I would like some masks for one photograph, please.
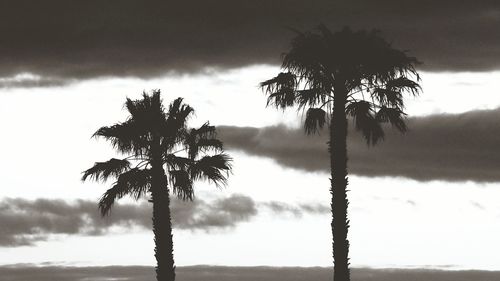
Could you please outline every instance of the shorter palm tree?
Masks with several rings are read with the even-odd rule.
[[[99,201],[98,206],[102,215],[108,215],[115,201],[127,195],[137,200],[148,195],[153,207],[152,223],[155,245],[155,255],[157,262],[156,273],[158,281],[175,281],[175,268],[173,254],[173,241],[170,208],[170,191],[181,200],[193,200],[194,196],[193,184],[195,180],[204,179],[216,184],[218,187],[226,184],[228,174],[231,169],[231,159],[223,150],[223,144],[216,136],[216,129],[207,122],[197,129],[188,129],[187,122],[194,110],[180,98],[173,101],[166,112],[163,106],[159,90],[155,90],[151,95],[144,93],[142,99],[138,100],[127,99],[125,105],[130,115],[125,122],[101,128],[92,136],[107,139],[117,151],[128,156],[121,159],[113,158],[105,162],[96,162],[93,167],[83,172],[82,181],[89,179],[103,182],[111,178],[117,179],[111,188],[106,191]]]

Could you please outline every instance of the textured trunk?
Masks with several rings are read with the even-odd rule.
[[[152,151],[152,165],[153,175],[151,191],[152,193],[153,213],[153,229],[155,245],[155,257],[157,261],[156,273],[157,281],[175,281],[175,268],[173,254],[173,240],[171,218],[169,205],[170,205],[169,191],[167,185],[165,173],[162,166],[161,157],[161,153],[158,144]]]
[[[331,223],[333,239],[334,281],[349,281],[350,277],[348,251],[349,251],[349,242],[347,238],[349,223],[347,216],[348,199],[346,190],[348,182],[347,175],[347,146],[346,142],[347,136],[347,122],[345,110],[347,94],[346,88],[343,83],[338,83],[335,88],[335,93],[333,113],[330,125],[330,137],[329,148],[331,163],[331,187],[330,191],[332,196],[331,206],[332,214],[332,223]]]

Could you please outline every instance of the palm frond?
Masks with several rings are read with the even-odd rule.
[[[205,179],[214,183],[218,186],[226,185],[227,181],[227,176],[231,168],[231,164],[229,163],[233,160],[226,154],[220,154],[210,156],[206,156],[197,161],[190,167],[190,171],[191,177],[195,180],[201,179]],[[226,175],[222,174],[226,172]]]
[[[192,160],[188,158],[176,156],[175,154],[168,154],[164,156],[164,161],[168,168],[172,170],[179,169],[185,170],[192,162]]]
[[[285,109],[286,107],[293,106],[295,102],[295,92],[297,85],[296,76],[289,72],[285,73],[280,73],[275,77],[261,83],[260,87],[269,95],[267,101],[267,106],[273,105],[277,108]]]
[[[191,129],[187,134],[184,139],[184,145],[188,152],[189,158],[193,160],[197,157],[200,151],[205,151],[212,150],[216,151],[218,150],[222,150],[222,144],[216,137],[217,135],[215,126],[211,126],[208,121],[201,126],[197,129]]]
[[[321,35],[313,32],[304,32],[299,34],[293,39],[291,44],[292,46],[291,50],[283,56],[283,61],[282,68],[287,70],[294,74],[298,79],[298,81],[305,81],[307,82],[316,81],[315,85],[324,84],[330,84],[331,80],[326,74],[327,72],[326,68],[329,59],[332,56],[333,52],[329,52],[327,43]],[[327,87],[319,87],[323,89]]]
[[[108,215],[115,201],[127,195],[131,196],[137,200],[148,192],[150,188],[151,182],[151,171],[146,169],[140,169],[134,168],[130,170],[119,175],[119,176],[113,187],[107,190],[100,199],[98,206],[102,216]]]
[[[319,108],[309,108],[306,114],[306,118],[304,123],[304,127],[306,134],[310,135],[319,132],[324,126],[326,122],[326,113],[323,109]]]
[[[372,110],[372,105],[370,102],[361,100],[360,101],[356,101],[348,103],[346,107],[346,113],[347,115],[352,117],[355,119],[359,118],[362,119],[367,116],[372,114],[373,108]]]
[[[404,76],[402,76],[395,79],[391,80],[387,82],[386,87],[389,89],[397,89],[401,91],[405,91],[409,92],[414,95],[418,95],[421,90],[421,86],[416,82]]]
[[[183,102],[183,98],[179,97],[170,104],[167,113],[167,129],[173,130],[177,130],[186,126],[186,123],[191,115],[194,114],[194,109],[188,105]]]
[[[122,173],[130,169],[130,162],[126,159],[119,159],[113,158],[105,162],[96,162],[93,167],[83,172],[82,181],[85,181],[89,176],[91,180],[100,181],[98,180],[105,181],[111,176],[118,177]]]
[[[169,173],[170,178],[170,182],[172,186],[172,191],[179,199],[192,201],[194,197],[193,182],[191,177],[189,173],[185,170],[170,170]]]
[[[127,98],[125,105],[130,114],[131,115],[129,119],[134,121],[138,127],[142,128],[146,131],[150,132],[155,133],[159,132],[164,125],[165,121],[165,117],[164,108],[161,101],[160,90],[154,90],[150,95],[145,92],[143,94],[142,99],[134,100]]]
[[[127,186],[119,185],[115,184],[114,186],[109,189],[103,194],[99,200],[98,205],[99,210],[101,214],[103,217],[109,214],[113,205],[114,205],[115,201],[123,197],[128,194],[129,191]]]
[[[194,109],[188,105],[183,102],[185,100],[184,99],[180,97],[171,102],[171,103],[167,112],[168,117],[172,119],[174,119],[180,122],[181,123],[183,123],[187,121],[188,117],[194,113]]]
[[[178,98],[169,105],[168,113],[166,113],[167,117],[165,123],[165,125],[162,130],[162,142],[161,146],[167,151],[173,148],[177,144],[183,140],[188,132],[187,127],[187,122],[193,113],[194,115],[194,109],[188,105],[183,103],[183,98]]]
[[[373,89],[371,93],[371,97],[375,99],[380,105],[385,106],[395,107],[402,108],[404,107],[403,101],[403,97],[400,91],[398,90],[393,90],[388,87],[386,88],[379,88],[377,87]]]
[[[356,126],[357,130],[361,131],[368,145],[373,145],[377,144],[380,140],[383,140],[385,135],[380,123],[372,116],[369,117],[365,119]]]
[[[405,51],[395,49],[381,37],[380,32],[376,30],[368,31],[353,31],[349,28],[345,28],[338,32],[332,33],[325,25],[320,25],[315,31],[299,33],[292,41],[292,48],[283,58],[282,68],[293,73],[302,80],[310,83],[314,81],[317,85],[322,84],[327,87],[319,88],[330,89],[333,84],[332,78],[341,73],[348,86],[348,91],[352,90],[363,81],[373,85],[379,85],[384,84],[401,76],[415,76],[419,79],[415,66],[419,62],[413,57],[408,56]]]
[[[400,132],[405,133],[407,130],[407,126],[405,120],[405,118],[406,114],[398,108],[391,108],[383,106],[378,111],[375,118],[380,123],[385,123],[389,122],[393,127],[397,128]]]
[[[223,143],[219,139],[213,138],[202,138],[198,141],[197,145],[199,148],[199,150],[204,152],[211,151],[215,151],[215,152],[224,150],[223,149]]]
[[[93,135],[93,137],[101,137],[111,142],[112,146],[119,151],[123,153],[134,153],[137,155],[143,155],[147,146],[147,133],[145,129],[139,126],[139,124],[135,123],[134,120],[127,120],[127,121],[110,126],[106,126],[102,127],[96,131]]]
[[[296,99],[298,106],[299,104],[299,110],[300,108],[309,107],[313,107],[320,106],[328,102],[330,98],[328,94],[328,92],[323,89],[319,88],[307,88],[309,89],[300,90],[296,91]]]
[[[381,36],[379,31],[374,30],[370,32],[358,32],[358,36],[357,40],[360,47],[354,56],[360,62],[356,69],[356,76],[361,77],[369,82],[373,84],[385,84],[401,76],[415,76],[419,79],[415,66],[419,63],[417,59],[407,55],[406,51],[402,51],[394,48],[385,40]]]
[[[281,88],[275,92],[269,94],[267,101],[267,106],[273,106],[284,110],[285,108],[294,106],[295,104],[295,90],[291,88]]]
[[[356,130],[360,131],[364,137],[368,145],[374,145],[380,140],[384,138],[384,133],[382,128],[380,124],[375,117],[373,113],[373,106],[370,102],[364,101],[356,101],[348,104],[346,108],[346,113],[353,118]]]
[[[271,93],[277,90],[282,87],[290,88],[294,90],[297,84],[296,76],[290,72],[282,72],[277,75],[277,76],[273,78],[260,83],[260,87],[267,92]]]
[[[201,138],[212,138],[216,137],[216,128],[215,126],[211,126],[209,122],[205,122],[204,124],[197,129],[193,129],[191,132],[192,135]]]

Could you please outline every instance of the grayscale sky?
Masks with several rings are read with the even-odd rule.
[[[500,5],[495,1],[377,1],[331,1],[265,0],[179,1],[171,4],[152,1],[70,1],[0,0],[0,113],[2,186],[0,190],[0,265],[23,263],[89,266],[120,265],[154,265],[150,204],[123,199],[107,219],[99,218],[96,202],[109,185],[80,182],[81,172],[93,164],[116,155],[105,141],[90,138],[100,126],[115,124],[127,118],[123,105],[126,97],[139,98],[142,92],[161,88],[165,105],[180,96],[197,111],[192,126],[208,121],[219,127],[220,135],[235,163],[227,188],[219,189],[202,182],[197,185],[195,203],[173,201],[175,259],[178,266],[203,264],[233,266],[331,266],[331,250],[329,176],[325,135],[305,137],[300,126],[301,115],[293,110],[281,112],[265,107],[267,101],[257,84],[279,73],[279,59],[294,34],[288,27],[307,30],[322,22],[335,30],[347,25],[357,28],[378,28],[395,47],[406,49],[420,60],[423,92],[419,98],[407,98],[410,131],[405,137],[389,132],[384,143],[369,149],[354,131],[349,135],[351,263],[354,267],[468,269],[500,270],[500,78]]]

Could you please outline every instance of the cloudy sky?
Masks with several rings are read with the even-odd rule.
[[[329,203],[329,169],[325,133],[306,138],[300,125],[301,115],[294,111],[278,112],[264,106],[266,99],[257,84],[279,73],[280,54],[286,51],[294,34],[289,28],[308,30],[322,22],[335,31],[347,25],[357,29],[379,29],[395,47],[407,50],[421,61],[422,96],[407,99],[410,132],[404,136],[388,130],[384,143],[368,149],[359,135],[351,130],[349,138],[351,264],[355,267],[500,270],[500,33],[500,5],[495,1],[395,1],[391,0],[311,1],[285,0],[156,1],[132,0],[110,1],[24,0],[12,1],[0,0],[0,113],[2,186],[0,193],[0,270],[15,276],[22,264],[49,265],[48,271],[75,268],[58,266],[111,266],[101,272],[117,271],[114,266],[126,266],[141,276],[144,266],[154,265],[150,204],[125,199],[104,220],[98,216],[96,201],[109,185],[80,182],[81,172],[96,162],[116,156],[107,143],[90,138],[97,128],[125,120],[124,98],[139,98],[142,92],[161,88],[165,104],[179,96],[196,109],[193,127],[209,120],[219,128],[220,135],[235,163],[227,188],[218,189],[205,183],[198,183],[195,203],[172,201],[176,265],[269,266],[329,267],[332,263]]]

